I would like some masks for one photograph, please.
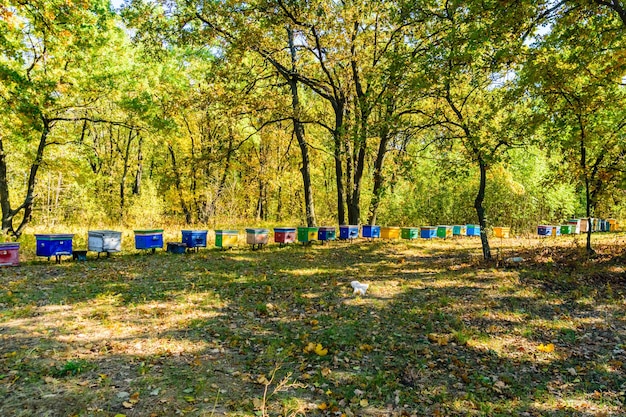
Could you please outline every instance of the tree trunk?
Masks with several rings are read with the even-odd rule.
[[[7,170],[6,155],[4,151],[2,138],[0,135],[0,204],[2,217],[1,228],[1,233],[6,234],[12,231],[12,220],[13,216],[11,208],[10,199],[9,187],[7,175]]]
[[[137,169],[134,183],[132,193],[134,195],[138,195],[140,194],[142,178],[143,168],[143,160],[142,147],[143,137],[139,136],[138,146],[137,161]]]
[[[42,121],[43,126],[35,159],[31,165],[27,186],[26,196],[22,205],[13,211],[13,216],[23,209],[23,217],[17,229],[15,229],[13,233],[15,237],[21,236],[23,230],[30,221],[32,214],[35,195],[36,176],[41,165],[45,148],[47,145],[47,139],[52,127],[48,119],[43,118]]]
[[[594,205],[591,196],[589,175],[587,171],[586,148],[585,142],[586,134],[585,123],[580,113],[577,117],[580,130],[580,163],[584,179],[586,198],[586,213],[588,225],[586,244],[586,250],[588,255],[594,255],[595,251],[591,245],[591,236],[592,230],[591,217]]]
[[[348,210],[349,224],[360,224],[360,200],[363,171],[364,171],[365,158],[366,148],[365,143],[359,143],[358,152],[356,156],[356,164],[354,168],[354,177],[352,183],[352,187],[351,197],[349,201]]]
[[[339,225],[346,225],[345,200],[345,193],[343,180],[342,153],[341,148],[343,132],[344,112],[344,106],[340,103],[333,103],[333,107],[335,114],[335,128],[333,132],[334,146],[334,156],[336,180],[337,202],[337,219]]]
[[[369,211],[368,224],[373,225],[376,223],[377,212],[379,205],[384,193],[384,178],[382,173],[384,160],[386,155],[389,138],[389,133],[387,128],[384,128],[381,134],[379,146],[375,162],[374,161],[373,184],[373,194]]]
[[[131,144],[133,140],[133,129],[130,128],[127,140],[125,146],[123,157],[123,170],[119,185],[120,201],[120,219],[122,219],[124,215],[125,205],[126,199],[125,201],[126,185],[126,179],[128,175],[129,166],[130,150]]]
[[[311,227],[316,225],[313,195],[310,172],[310,160],[308,152],[308,145],[305,138],[305,134],[303,125],[300,119],[300,105],[298,91],[298,83],[296,75],[289,77],[288,81],[291,89],[293,117],[293,127],[299,146],[301,153],[302,165],[300,170],[303,180],[305,207],[305,211],[307,226]],[[292,73],[296,74],[296,59],[297,59],[293,36],[293,30],[288,27],[288,39],[291,56],[292,66]]]
[[[485,212],[483,205],[485,194],[487,169],[486,165],[482,158],[479,158],[480,180],[479,189],[475,201],[474,206],[476,210],[480,227],[480,234],[484,260],[492,260],[487,234]]]

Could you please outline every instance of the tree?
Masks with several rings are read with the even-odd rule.
[[[524,82],[536,97],[540,98],[545,117],[547,145],[554,148],[563,156],[573,180],[584,188],[585,215],[590,220],[601,197],[621,178],[622,172],[621,166],[626,159],[625,141],[626,135],[626,113],[624,109],[626,94],[621,83],[626,66],[617,52],[624,49],[623,28],[617,16],[597,13],[592,9],[578,7],[555,20],[550,32],[534,48],[524,71]],[[588,253],[592,255],[591,226],[588,230],[586,248]]]
[[[76,1],[39,0],[32,2],[11,1],[0,8],[0,98],[6,111],[0,119],[0,199],[2,211],[2,232],[19,237],[32,215],[37,175],[44,161],[45,151],[50,145],[63,143],[63,139],[54,135],[55,128],[60,124],[79,122],[80,127],[84,121],[98,122],[102,119],[93,111],[109,86],[111,57],[101,54],[108,42],[115,42],[116,34],[108,1],[103,0],[87,3]],[[18,148],[32,149],[33,153],[26,186],[21,203],[15,208],[11,202],[11,179],[7,176],[10,151]],[[20,213],[21,217],[16,226],[15,219]]]

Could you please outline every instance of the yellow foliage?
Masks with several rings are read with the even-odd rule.
[[[555,345],[551,343],[545,345],[544,344],[540,344],[537,348],[537,350],[541,352],[550,353],[554,351],[555,347]]]

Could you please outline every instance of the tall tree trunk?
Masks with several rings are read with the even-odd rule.
[[[172,145],[168,143],[168,149],[171,157],[172,163],[172,169],[174,176],[175,181],[175,185],[179,198],[180,205],[184,215],[186,224],[190,224],[192,219],[191,217],[191,213],[184,199],[181,183],[181,176],[178,167],[174,150]]]
[[[383,165],[387,150],[387,145],[390,139],[388,127],[384,127],[382,130],[377,155],[374,163],[373,182],[373,193],[369,211],[368,223],[373,226],[376,222],[377,212],[379,205],[384,193],[384,177],[382,173],[383,169]]]
[[[345,194],[343,173],[342,160],[342,139],[344,127],[344,111],[345,109],[343,103],[336,102],[332,104],[335,114],[335,128],[333,132],[334,146],[334,156],[336,181],[337,203],[337,219],[339,225],[346,225],[345,200]]]
[[[580,146],[581,166],[584,179],[586,198],[586,215],[588,224],[586,242],[586,251],[588,255],[594,255],[595,251],[592,247],[591,242],[592,226],[591,217],[593,210],[593,206],[594,206],[591,195],[589,176],[587,172],[586,147],[585,144],[586,134],[585,125],[581,116],[578,117],[579,126],[581,130],[580,137]]]
[[[1,226],[1,230],[2,234],[6,234],[12,231],[12,222],[13,214],[11,209],[9,187],[7,175],[7,170],[6,155],[3,146],[2,136],[0,136],[0,204],[2,217]]]
[[[302,165],[300,170],[303,180],[305,207],[307,226],[311,227],[316,225],[316,221],[313,195],[310,172],[310,160],[308,150],[308,145],[305,138],[304,127],[300,119],[300,106],[298,90],[298,84],[297,77],[294,75],[288,79],[292,97],[293,123],[294,133],[295,133],[301,153]],[[297,70],[296,63],[297,59],[293,36],[293,30],[288,27],[288,39],[291,57],[292,67],[292,73],[295,74]]]
[[[47,145],[47,139],[52,127],[51,123],[47,118],[42,118],[42,130],[38,147],[35,159],[31,165],[30,171],[27,184],[27,191],[22,205],[13,211],[13,216],[23,209],[23,217],[17,229],[15,229],[13,233],[15,237],[21,236],[23,230],[30,221],[31,219],[35,194],[34,195],[37,174],[43,160],[43,156],[45,148]]]
[[[142,178],[143,170],[143,156],[142,151],[143,137],[139,136],[138,146],[137,161],[137,170],[135,175],[135,179],[132,192],[134,196],[140,194]]]
[[[119,183],[120,203],[120,219],[122,219],[124,215],[125,205],[126,201],[125,197],[126,191],[126,180],[130,166],[129,167],[130,150],[131,144],[134,138],[133,137],[134,130],[130,128],[123,155],[123,169],[121,178]]]
[[[475,199],[474,206],[476,210],[480,227],[480,235],[484,260],[492,260],[487,234],[486,226],[485,210],[483,206],[483,200],[484,202],[486,184],[487,168],[485,163],[481,156],[479,157],[480,181],[479,189]]]
[[[190,139],[191,163],[191,179],[190,190],[192,195],[193,201],[193,207],[190,209],[195,212],[199,219],[199,212],[200,214],[198,198],[196,191],[197,189],[197,175],[196,146],[196,141],[193,132],[184,113],[183,115],[183,121],[184,121],[188,131]]]
[[[257,198],[256,207],[256,219],[259,220],[263,220],[263,215],[264,207],[263,209],[264,204],[263,197],[263,182],[260,177],[259,180],[259,194]]]

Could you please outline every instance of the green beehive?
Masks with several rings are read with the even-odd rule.
[[[304,243],[308,243],[318,239],[317,238],[319,227],[298,227],[297,231],[297,235],[298,241]]]
[[[442,238],[448,238],[453,236],[453,226],[441,225],[437,227],[437,237]]]
[[[238,239],[238,230],[215,230],[215,246],[222,248],[229,248],[237,245]]]
[[[401,231],[401,237],[404,239],[408,239],[410,240],[419,238],[419,228],[415,227],[403,227]]]
[[[561,228],[561,234],[571,234],[572,232],[572,227],[569,225],[562,225]]]

